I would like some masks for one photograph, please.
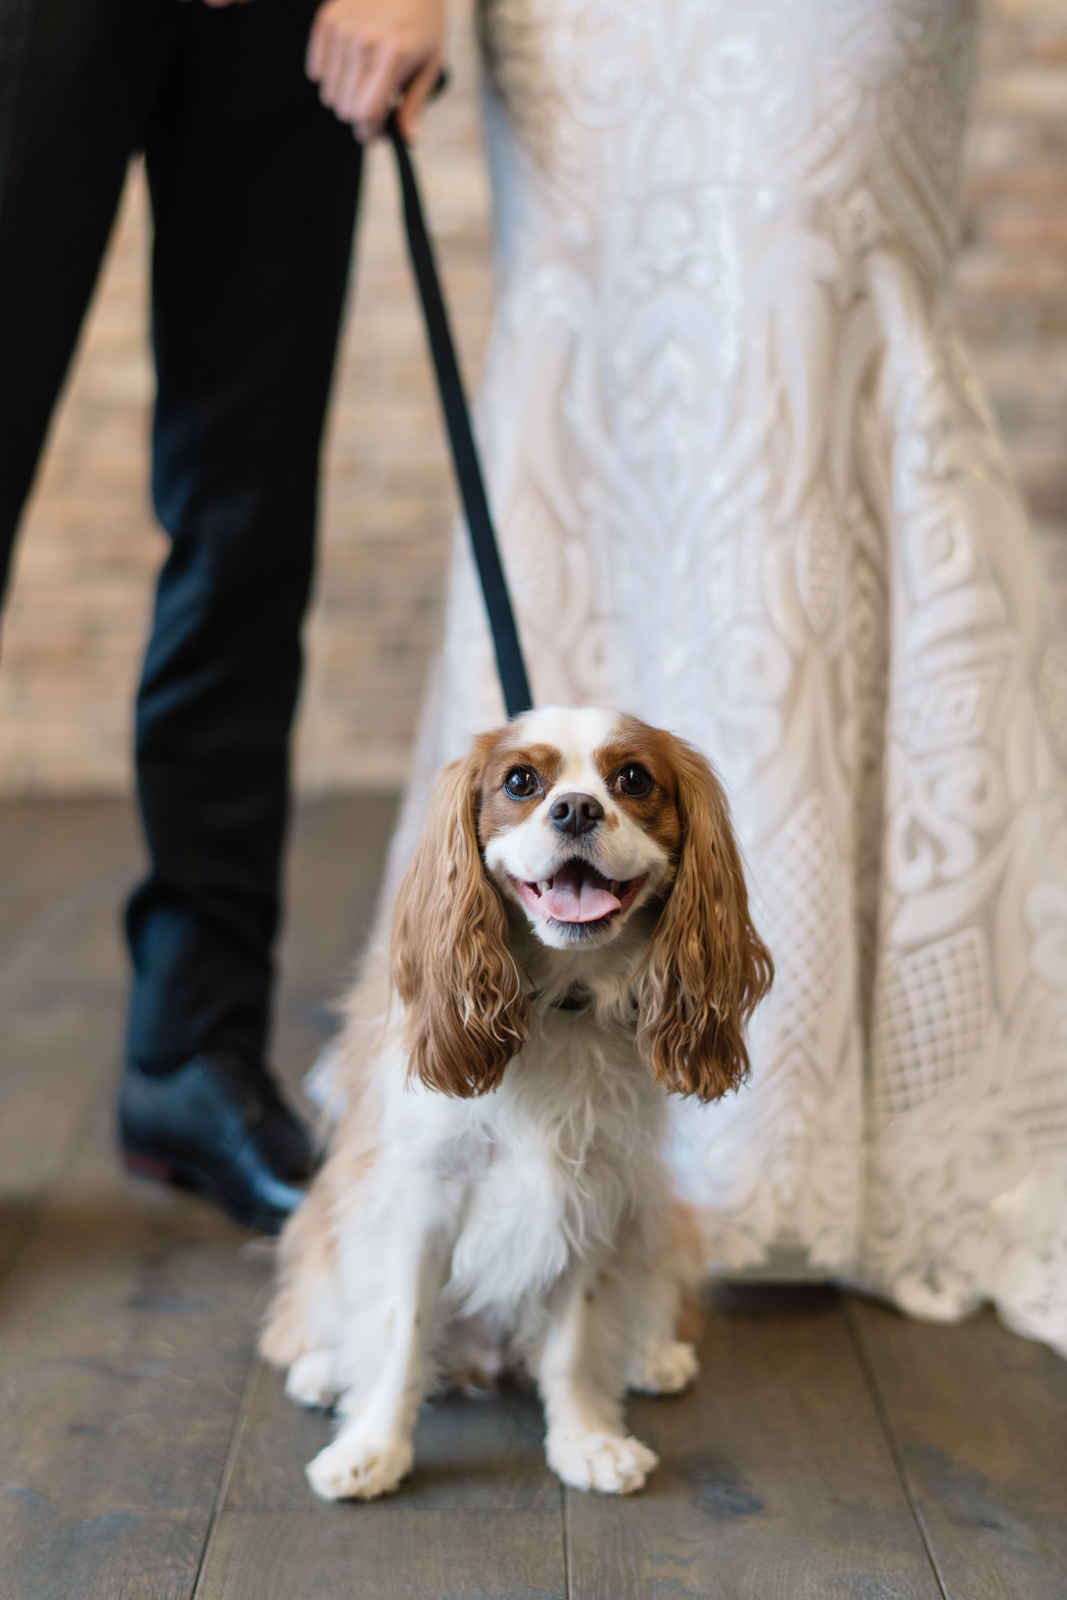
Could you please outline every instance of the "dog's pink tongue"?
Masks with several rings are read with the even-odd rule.
[[[567,923],[583,923],[597,920],[621,908],[621,901],[606,887],[606,880],[593,869],[580,862],[572,862],[557,871],[550,888],[542,896],[539,909],[544,915],[554,920]]]

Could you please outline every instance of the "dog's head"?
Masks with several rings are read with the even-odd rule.
[[[460,1096],[492,1090],[529,1034],[529,989],[510,945],[508,903],[520,909],[537,940],[556,951],[596,950],[638,923],[646,930],[634,973],[638,1043],[657,1080],[668,1089],[710,1100],[738,1084],[747,1067],[743,1025],[772,980],[772,961],[750,922],[744,880],[722,790],[705,759],[688,744],[624,714],[556,708],[532,712],[476,740],[468,756],[445,769],[438,782],[423,835],[400,891],[393,926],[393,980],[405,1004],[412,1071],[434,1088]]]

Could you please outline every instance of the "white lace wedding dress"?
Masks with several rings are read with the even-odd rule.
[[[831,1276],[868,1286],[922,1317],[953,1319],[991,1299],[1010,1326],[1067,1351],[1067,655],[1056,635],[1035,551],[982,398],[946,315],[959,161],[975,46],[975,6],[949,0],[496,0],[485,17],[491,78],[489,141],[497,215],[499,305],[479,414],[491,491],[537,701],[617,705],[683,734],[709,754],[726,784],[778,979],[751,1032],[753,1075],[744,1090],[711,1107],[676,1105],[673,1159],[680,1184],[705,1217],[709,1267],[758,1274]],[[405,859],[431,770],[503,715],[480,598],[463,538],[457,543],[445,635],[393,868]]]

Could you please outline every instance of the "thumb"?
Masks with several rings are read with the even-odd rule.
[[[433,58],[417,73],[407,86],[397,117],[399,129],[406,143],[414,143],[419,115],[441,75],[441,57],[436,53]]]

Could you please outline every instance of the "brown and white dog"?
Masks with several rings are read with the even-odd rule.
[[[397,898],[391,939],[391,982],[402,1004],[391,1007],[384,958],[354,990],[337,1058],[344,1108],[324,1167],[282,1237],[280,1283],[262,1340],[264,1355],[288,1369],[287,1393],[306,1405],[339,1405],[340,1430],[307,1468],[312,1487],[325,1498],[372,1497],[392,1489],[411,1468],[415,1415],[435,1376],[452,1368],[448,1348],[465,1319],[479,1317],[535,1372],[547,1414],[547,1461],[567,1484],[616,1493],[639,1489],[657,1458],[624,1430],[624,1391],[678,1392],[697,1372],[693,1346],[675,1341],[676,1316],[687,1266],[662,1149],[668,1092],[713,1099],[739,1083],[747,1067],[743,1025],[771,982],[772,963],[750,920],[742,871],[722,792],[707,762],[686,743],[622,714],[591,709],[544,709],[476,739],[469,755],[441,773],[419,846]]]

